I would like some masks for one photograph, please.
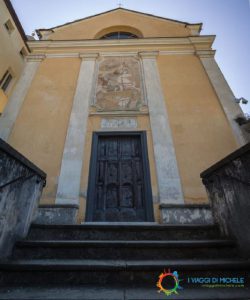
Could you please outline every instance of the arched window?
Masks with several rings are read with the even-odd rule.
[[[101,37],[100,39],[124,39],[139,38],[136,35],[128,32],[117,31],[119,32],[115,32],[109,33]]]

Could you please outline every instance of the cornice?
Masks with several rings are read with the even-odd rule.
[[[216,37],[215,35],[206,35],[204,36],[191,36],[187,38],[189,39],[191,43],[195,44],[196,43],[206,42],[210,42],[212,45]]]
[[[196,53],[194,49],[184,49],[182,50],[167,50],[159,51],[159,55],[191,55]]]
[[[155,57],[159,55],[191,55],[199,53],[203,51],[196,51],[195,49],[191,49],[175,50],[169,49],[171,50],[155,51],[135,51],[119,52],[115,51],[99,52],[98,55],[96,53],[92,53],[92,58],[95,59],[98,57],[124,57],[128,56],[129,57],[133,56],[134,57],[138,57],[138,55],[141,57],[146,58],[146,56],[149,58]],[[83,54],[85,53],[73,52],[64,52],[60,53],[45,53],[45,57],[48,58],[86,58],[89,54],[90,53]]]
[[[203,58],[205,58],[214,57],[216,52],[215,50],[197,50],[195,53],[198,57]]]
[[[45,59],[46,57],[46,55],[44,54],[31,54],[27,56],[26,59],[27,62],[39,62]]]
[[[198,24],[190,24],[186,26],[191,30],[191,34],[195,36],[199,36],[200,33],[202,29],[202,23]]]
[[[121,57],[119,56],[124,57],[129,56],[129,57],[133,56],[137,57],[138,55],[138,51],[130,51],[126,52],[120,51],[119,52],[115,51],[111,51],[107,52],[99,52],[99,55],[102,57],[107,57],[112,56]]]
[[[127,47],[134,46],[132,47],[155,46],[169,46],[192,45],[197,46],[207,44],[208,47],[211,47],[216,36],[197,36],[195,37],[187,37],[155,38],[137,39],[115,40],[57,40],[53,40],[29,41],[28,44],[30,48],[34,51],[39,49],[48,50],[52,50],[76,48],[82,48],[95,47],[99,48],[116,47]]]
[[[80,53],[79,56],[81,59],[88,60],[96,60],[96,58],[100,55],[97,53]]]
[[[155,58],[159,55],[159,51],[141,51],[143,52],[139,52],[139,56],[144,59],[148,59]]]
[[[106,112],[89,112],[89,116],[93,116],[108,117],[133,117],[140,116],[149,115],[148,111],[145,112],[141,111],[108,111]]]

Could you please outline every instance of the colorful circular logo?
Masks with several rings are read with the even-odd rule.
[[[168,296],[172,295],[173,294],[178,294],[178,289],[184,289],[180,286],[180,282],[181,280],[179,278],[178,273],[177,271],[171,272],[169,268],[167,273],[166,271],[165,271],[159,275],[159,279],[157,283],[157,286],[159,289],[158,293],[163,292]]]

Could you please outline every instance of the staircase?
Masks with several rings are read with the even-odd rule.
[[[26,239],[21,241],[16,244],[10,259],[0,263],[0,299],[12,300],[25,299],[117,299],[143,300],[150,299],[250,299],[249,279],[250,262],[240,258],[234,241],[221,236],[216,225],[183,225],[179,226],[148,224],[150,225],[88,224],[81,225],[32,225]],[[200,285],[187,282],[189,277],[245,277],[245,288],[205,288]],[[182,290],[178,290],[178,294],[167,296],[163,292],[159,293],[156,284],[161,273],[169,268],[173,271],[178,271]]]

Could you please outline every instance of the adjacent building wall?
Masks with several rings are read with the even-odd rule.
[[[28,53],[28,49],[23,37],[20,32],[20,27],[19,29],[10,11],[6,5],[9,1],[0,0],[0,5],[0,66],[0,81],[8,70],[13,77],[13,78],[5,92],[0,88],[0,113],[2,113],[6,105],[14,87],[20,76],[24,66],[25,62],[24,57],[19,53],[23,48],[27,54]],[[10,21],[13,28],[9,31],[5,28],[5,22]]]

